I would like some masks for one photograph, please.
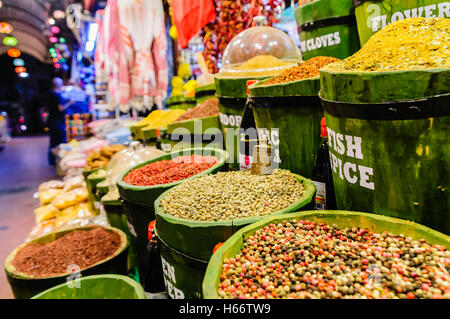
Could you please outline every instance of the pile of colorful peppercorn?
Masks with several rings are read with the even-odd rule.
[[[306,220],[286,220],[281,223],[268,225],[245,240],[242,250],[235,257],[224,260],[218,293],[221,298],[334,298],[391,299],[438,298],[450,298],[450,251],[439,245],[430,245],[423,240],[418,241],[402,235],[393,235],[387,232],[380,234],[359,228],[343,229],[323,223],[317,223]]]
[[[164,160],[149,164],[139,168],[132,170],[126,175],[124,176],[123,181],[126,183],[137,186],[149,186],[170,183],[191,177],[208,169],[215,165],[218,161],[216,157],[211,156],[190,155],[192,156],[181,156],[171,160]]]
[[[223,172],[213,175],[206,175],[183,183],[171,190],[160,204],[166,213],[185,219],[201,221],[207,221],[230,220],[247,217],[268,215],[288,207],[300,199],[305,192],[303,186],[289,171],[280,169],[269,175],[252,175],[250,171],[239,171]]]

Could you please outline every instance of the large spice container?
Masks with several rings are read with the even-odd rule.
[[[450,126],[450,52],[448,47],[450,20],[415,18],[400,21],[390,25],[373,36],[358,53],[348,59],[327,66],[321,70],[321,89],[320,96],[323,102],[328,132],[331,165],[338,209],[372,212],[417,222],[450,235],[450,143],[448,137]]]
[[[445,0],[353,0],[358,31],[361,47],[369,40],[371,36],[388,25],[397,21],[412,17],[421,17],[428,18],[433,17],[450,18],[449,2]]]
[[[77,275],[72,273],[80,271],[81,276],[112,273],[119,274],[127,274],[127,259],[128,243],[127,236],[120,229],[110,227],[87,226],[68,229],[48,234],[18,246],[7,258],[5,264],[5,270],[8,281],[12,289],[15,298],[30,298],[39,293],[56,285],[66,282],[68,277],[75,279]],[[15,265],[16,256],[20,254],[23,249],[27,249],[32,245],[40,245],[52,243],[66,235],[71,235],[77,232],[84,231],[88,231],[99,228],[118,236],[120,243],[114,252],[105,258],[86,268],[82,269],[76,265],[68,265],[64,271],[55,275],[49,275],[41,276],[30,274],[18,269]],[[49,252],[42,255],[42,258],[48,258]],[[94,248],[90,247],[91,251]],[[51,263],[56,265],[57,263]]]
[[[257,26],[245,30],[234,37],[225,50],[223,56],[223,67],[215,77],[216,94],[219,99],[220,119],[221,127],[224,138],[224,145],[229,155],[230,167],[234,169],[239,169],[239,143],[240,139],[239,128],[241,123],[247,95],[246,80],[263,79],[278,74],[283,70],[301,61],[300,51],[293,41],[283,31],[270,27]]]
[[[192,108],[196,106],[196,101],[195,97],[186,97],[186,96],[182,94],[183,95],[178,95],[169,97],[165,103],[165,107],[169,109],[182,109],[187,110]]]
[[[253,106],[253,111],[259,135],[267,135],[272,146],[273,163],[280,167],[309,178],[312,176],[315,157],[320,146],[320,122],[323,115],[323,111],[318,94],[320,87],[319,69],[329,63],[339,61],[335,58],[323,57],[316,57],[301,63],[297,66],[287,69],[277,76],[257,83],[249,87],[249,97]]]
[[[129,277],[121,275],[113,275],[104,274],[100,275],[96,275],[79,278],[67,283],[64,283],[51,288],[31,298],[33,299],[146,299],[145,292],[141,285]]]
[[[341,59],[345,58],[351,55],[360,48],[355,16],[352,0],[317,0],[310,3],[298,6],[295,10],[295,15],[298,27],[301,44],[301,51],[304,59],[308,59],[317,56],[332,56]]]
[[[161,148],[163,149],[163,142],[169,144],[169,150],[172,151],[179,150],[184,148],[201,147],[210,147],[223,149],[223,137],[221,133],[218,112],[219,114],[218,100],[214,96],[213,98],[205,99],[194,108],[181,115],[178,119],[167,126],[165,140],[161,139]]]
[[[274,266],[283,271],[286,261],[292,260],[289,252],[293,252],[296,263],[294,271],[289,280],[295,280],[290,287],[286,280],[280,278],[282,285],[258,281],[254,280],[255,286],[248,291],[257,294],[258,298],[279,297],[283,295],[293,294],[297,298],[333,298],[352,297],[362,286],[366,298],[379,298],[386,293],[379,285],[383,285],[400,271],[405,274],[398,282],[389,287],[397,288],[396,293],[407,299],[426,294],[428,290],[438,287],[416,281],[422,275],[411,270],[406,274],[403,267],[388,273],[387,264],[380,264],[392,260],[391,265],[396,265],[402,258],[411,258],[410,267],[433,261],[435,267],[440,268],[432,258],[442,256],[441,249],[436,246],[432,249],[434,257],[429,254],[412,259],[426,250],[418,245],[439,245],[450,250],[450,237],[421,225],[411,222],[374,214],[349,211],[306,211],[265,218],[238,231],[223,244],[213,255],[209,262],[203,282],[203,296],[207,299],[220,299],[219,287],[222,283],[221,277],[225,260],[229,261],[242,251],[245,241],[258,232],[268,240],[278,241],[270,231],[280,223],[286,227],[303,229],[304,233],[313,228],[313,233],[308,235],[308,243],[298,234],[281,231],[278,236],[295,235],[295,240],[292,236],[286,246],[280,247],[288,258]],[[276,263],[272,258],[274,254],[272,247],[263,242],[254,243],[266,253],[266,265],[270,266]],[[373,236],[369,232],[382,234],[387,231],[395,236],[377,235],[378,240],[388,239],[390,244],[366,241],[363,236]],[[358,247],[357,252],[340,262],[333,261],[333,256],[339,256],[355,249],[349,247],[351,241],[354,247]],[[319,237],[325,234],[328,247],[308,245],[314,241],[314,235]],[[333,249],[330,245],[334,245],[336,237],[344,236],[344,232],[352,236],[346,239],[341,238],[343,246]],[[328,224],[323,230],[315,229],[311,222]],[[430,272],[424,280],[441,280]],[[251,262],[247,272],[251,274],[247,279],[254,279]],[[320,275],[326,273],[327,282],[320,281]],[[358,268],[354,272],[348,271],[349,265],[353,265]],[[416,240],[417,250],[412,249],[412,240]],[[337,227],[342,230],[340,235],[338,229],[331,231],[330,227]],[[292,246],[292,244],[302,246],[303,251]],[[302,296],[298,291],[310,291]],[[437,271],[445,272],[448,265]],[[303,225],[292,226],[301,220]],[[376,286],[380,287],[381,291],[373,291]],[[334,267],[338,264],[345,268]],[[401,245],[402,240],[408,244]],[[327,257],[320,259],[324,253]],[[407,245],[411,247],[403,251]],[[313,260],[320,260],[319,264]],[[308,266],[304,265],[309,260]],[[408,282],[403,281],[408,277]],[[247,254],[253,254],[247,250]],[[266,280],[269,276],[261,279]],[[245,263],[241,258],[240,262]]]
[[[117,184],[124,211],[127,218],[127,222],[131,235],[131,243],[136,252],[138,259],[138,267],[141,272],[143,268],[144,259],[148,241],[148,226],[150,222],[155,219],[154,202],[163,192],[181,183],[183,181],[178,179],[176,181],[163,184],[159,184],[150,186],[135,186],[124,181],[124,178],[131,172],[151,164],[164,161],[175,160],[180,157],[193,155],[202,156],[212,156],[216,158],[216,163],[209,168],[194,175],[188,178],[195,178],[202,175],[216,172],[220,170],[226,161],[226,153],[222,150],[207,148],[193,148],[191,149],[185,149],[167,154],[142,163],[124,171],[117,179]],[[188,172],[180,172],[176,175],[185,174]]]
[[[215,96],[216,91],[215,89],[215,85],[216,84],[212,83],[211,84],[205,85],[200,86],[195,89],[195,100],[197,104],[199,104],[208,99],[216,97]]]
[[[216,245],[226,240],[239,229],[261,219],[270,214],[278,215],[310,207],[316,188],[311,181],[301,176],[284,171],[268,176],[254,176],[249,172],[230,171],[208,176],[203,176],[195,180],[187,181],[172,189],[165,192],[155,201],[156,219],[155,230],[161,246],[161,255],[166,288],[171,298],[180,299],[201,298],[201,283],[208,261],[211,256]]]

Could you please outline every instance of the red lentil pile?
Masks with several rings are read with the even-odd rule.
[[[123,179],[124,182],[136,186],[149,186],[170,183],[188,178],[200,173],[212,167],[218,162],[216,157],[212,156],[191,155],[189,156],[181,156],[171,160],[164,160],[149,164],[139,168],[130,171]]]
[[[219,106],[218,99],[216,98],[212,98],[204,101],[195,107],[187,111],[178,118],[177,118],[176,122],[178,122],[182,121],[202,118],[212,116],[219,115]]]
[[[288,69],[283,72],[277,76],[271,79],[264,83],[264,85],[268,85],[284,83],[288,82],[301,80],[314,77],[319,76],[319,70],[323,67],[331,63],[340,61],[339,59],[332,57],[319,56],[310,59],[304,62],[300,63],[296,66]]]
[[[112,232],[100,227],[97,227],[89,230],[78,230],[65,235],[47,244],[31,243],[20,249],[14,258],[12,264],[18,271],[38,277],[54,276],[60,274],[67,273],[69,265],[78,265],[82,270],[103,260],[115,253],[121,244],[120,236],[116,233]]]
[[[228,258],[224,260],[220,283],[218,289],[219,296],[226,299],[235,298],[245,299],[250,298],[287,298],[310,299],[328,298],[333,299],[342,298],[383,299],[450,298],[450,251],[440,245],[431,245],[422,240],[417,241],[403,235],[393,235],[387,232],[381,234],[358,228],[349,228],[341,229],[336,226],[304,220],[291,220],[276,224],[271,224],[261,229],[244,241],[243,249],[233,258]]]

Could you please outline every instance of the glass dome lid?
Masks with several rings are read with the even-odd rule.
[[[302,61],[301,52],[292,39],[287,34],[280,30],[272,27],[262,26],[257,26],[244,30],[235,36],[225,49],[222,60],[223,66],[219,74],[225,76],[238,77],[252,75],[256,76],[275,75],[285,69],[293,66]]]

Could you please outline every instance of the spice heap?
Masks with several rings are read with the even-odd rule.
[[[229,220],[246,217],[267,215],[286,208],[300,199],[304,192],[303,186],[292,174],[284,170],[277,170],[271,175],[251,175],[250,171],[241,171],[223,172],[213,175],[208,175],[184,182],[175,188],[161,201],[161,205],[166,213],[185,219],[200,221],[208,221]]]
[[[121,245],[121,240],[118,234],[107,230],[103,228],[99,227],[88,230],[78,230],[65,235],[47,244],[31,243],[20,249],[14,258],[12,264],[18,271],[38,277],[44,277],[67,273],[69,266],[74,264],[79,266],[81,270],[85,269],[94,264],[101,261],[114,254]]]
[[[269,85],[301,80],[318,76],[320,75],[319,70],[326,65],[336,62],[340,61],[339,59],[332,57],[317,56],[306,61],[284,71],[279,75],[265,82],[264,85]]]
[[[136,186],[149,186],[170,183],[191,177],[204,171],[212,167],[218,162],[216,157],[212,156],[191,155],[189,156],[181,156],[171,160],[164,160],[149,164],[139,168],[130,171],[123,179],[124,182]]]
[[[176,122],[178,122],[182,121],[202,118],[212,116],[219,115],[219,107],[218,100],[217,98],[214,98],[206,100],[195,107],[189,110],[178,118],[177,118]]]
[[[113,145],[105,146],[100,149],[99,151],[95,151],[89,154],[87,158],[87,165],[84,170],[92,170],[100,168],[103,168],[107,166],[112,156],[126,148],[124,145],[119,144],[115,144]]]
[[[252,76],[275,75],[280,72],[280,68],[292,66],[296,62],[288,61],[284,61],[270,55],[259,55],[250,59],[238,66],[228,69],[222,69],[220,73],[221,76]]]
[[[423,240],[418,241],[402,235],[393,235],[387,232],[380,234],[359,228],[343,229],[323,223],[317,223],[306,220],[286,220],[280,223],[267,225],[245,240],[242,250],[233,258],[228,258],[224,260],[218,294],[223,298],[360,298],[364,299],[393,298],[409,299],[420,298],[450,298],[450,251],[439,245],[431,246]]]
[[[444,18],[410,18],[393,23],[389,25],[372,36],[362,49],[352,56],[338,63],[327,66],[323,70],[332,71],[392,71],[417,69],[450,68],[450,19]]]

